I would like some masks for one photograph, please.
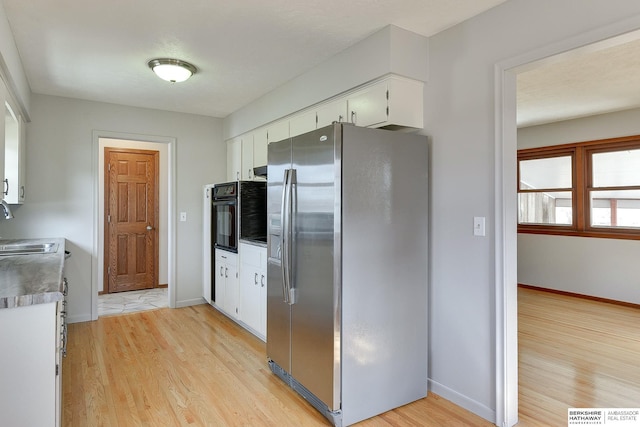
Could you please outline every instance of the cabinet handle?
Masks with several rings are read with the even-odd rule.
[[[220,275],[222,278],[223,274],[223,266],[221,266],[220,269]]]
[[[225,267],[225,278],[228,278],[228,268]]]
[[[9,193],[9,183],[8,179],[5,178],[4,181],[6,190],[4,191],[4,195],[8,195]]]
[[[357,120],[357,115],[356,111],[351,110],[351,123],[356,124]]]
[[[254,273],[254,285],[257,285],[258,283],[258,273]]]
[[[240,172],[238,171],[236,171],[236,180],[240,180]]]
[[[338,123],[342,123],[344,118],[343,115],[339,115],[338,122]]]
[[[25,195],[25,187],[23,186],[21,186],[21,191],[20,198],[23,199],[24,199]]]
[[[252,173],[252,169],[248,169],[248,175],[250,179],[253,179]]]
[[[264,279],[265,281],[265,276],[263,275],[261,275],[261,287],[264,287],[265,286]]]

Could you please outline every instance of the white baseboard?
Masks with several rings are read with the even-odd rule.
[[[91,321],[92,320],[90,312],[89,314],[71,315],[66,318],[66,322],[70,323],[68,324],[74,323],[78,323],[82,322]]]
[[[449,388],[441,384],[430,379],[428,379],[428,390],[481,417],[491,422],[496,423],[496,412],[492,409]]]
[[[188,300],[176,301],[176,308],[180,308],[185,307],[203,304],[207,303],[205,299],[201,297],[197,298]]]

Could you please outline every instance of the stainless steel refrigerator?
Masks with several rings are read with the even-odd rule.
[[[271,370],[297,391],[336,426],[349,425],[424,397],[427,393],[427,215],[428,192],[427,145],[425,136],[337,124],[268,145],[267,196],[268,227],[267,356]]]

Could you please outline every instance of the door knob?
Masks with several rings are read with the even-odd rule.
[[[149,225],[145,228],[150,231],[151,229],[152,231],[153,227]]]

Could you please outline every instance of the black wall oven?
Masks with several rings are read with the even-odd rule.
[[[238,242],[237,230],[238,194],[237,182],[229,182],[231,183],[217,184],[213,187],[212,202],[212,241],[214,248],[237,252]]]
[[[238,249],[238,241],[242,239],[255,241],[266,242],[266,182],[254,181],[238,181],[219,184],[214,185],[212,199],[212,241],[215,248],[227,250],[236,253]]]

